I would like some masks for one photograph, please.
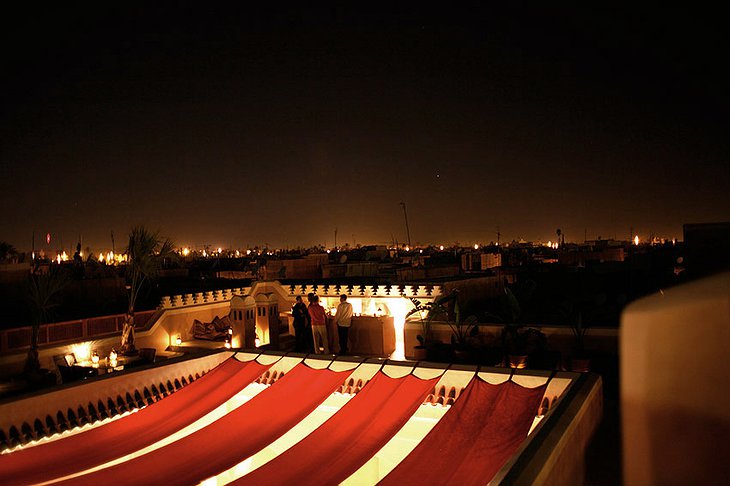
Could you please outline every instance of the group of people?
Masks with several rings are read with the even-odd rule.
[[[296,296],[296,302],[292,309],[295,333],[295,350],[299,352],[309,352],[329,354],[330,352],[328,341],[325,310],[319,302],[319,297],[310,292],[307,297],[308,305],[304,304],[301,296]],[[349,353],[348,344],[349,334],[353,313],[352,305],[347,300],[347,295],[340,295],[340,301],[335,314],[340,351],[339,355],[345,355]]]

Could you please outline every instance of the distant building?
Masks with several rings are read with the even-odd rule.
[[[317,278],[322,278],[322,267],[327,264],[329,255],[325,253],[318,253],[306,255],[302,258],[286,259],[272,259],[267,261],[265,266],[266,270],[266,274],[265,278],[294,278],[298,279]]]
[[[712,274],[730,267],[730,222],[722,222],[718,223],[687,224],[683,225],[684,233],[684,241],[686,253],[685,265],[690,276],[695,277]]]
[[[621,246],[602,246],[598,247],[588,246],[583,246],[579,247],[569,247],[559,250],[558,255],[558,260],[561,264],[573,266],[584,266],[589,262],[603,263],[608,262],[623,262],[625,259],[625,249]]]
[[[502,266],[502,257],[501,253],[481,253],[481,270],[485,270],[500,267]]]

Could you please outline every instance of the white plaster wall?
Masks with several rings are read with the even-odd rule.
[[[725,484],[730,476],[730,370],[727,359],[730,354],[730,272],[670,289],[635,302],[624,311],[621,326],[621,392],[624,480],[627,485],[701,484]]]

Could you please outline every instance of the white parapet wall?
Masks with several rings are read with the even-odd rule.
[[[160,384],[191,382],[206,373],[233,354],[223,351],[196,358],[179,360],[134,372],[114,373],[88,380],[73,383],[41,394],[28,396],[17,399],[7,399],[0,404],[0,429],[7,435],[12,426],[21,432],[24,423],[32,427],[35,421],[39,420],[45,425],[46,417],[50,416],[56,422],[59,413],[68,419],[68,409],[77,415],[79,408],[88,412],[88,403],[95,407],[99,401],[106,405],[110,399],[115,404],[120,396],[124,401],[129,393],[133,398],[136,392],[144,397],[144,388],[150,390],[152,386],[160,387]]]

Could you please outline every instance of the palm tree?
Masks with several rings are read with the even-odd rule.
[[[58,305],[57,300],[60,293],[69,282],[69,277],[55,266],[51,266],[47,273],[41,273],[35,270],[29,275],[29,295],[32,313],[32,328],[31,341],[24,370],[26,375],[37,374],[40,369],[39,355],[38,350],[39,332],[41,324],[49,322],[53,315],[53,308]]]
[[[4,241],[0,241],[0,261],[10,260],[17,255],[17,251],[13,245]]]
[[[126,288],[128,292],[128,309],[123,327],[121,343],[121,351],[125,354],[135,354],[136,350],[134,342],[134,310],[137,299],[144,284],[156,278],[165,257],[173,253],[173,243],[167,238],[162,239],[157,232],[153,233],[143,226],[139,225],[132,228],[129,237],[129,241],[126,251],[128,260],[127,267],[127,281]]]

